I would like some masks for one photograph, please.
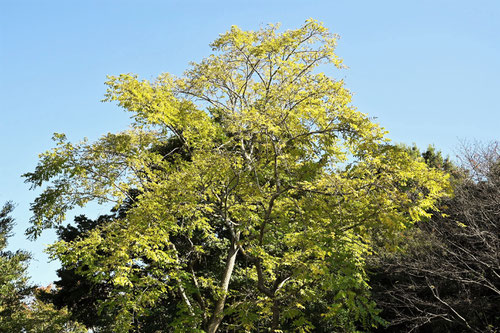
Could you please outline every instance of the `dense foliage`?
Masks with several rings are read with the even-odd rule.
[[[370,296],[365,264],[374,243],[384,244],[414,222],[430,216],[428,212],[445,193],[448,183],[446,173],[430,167],[404,149],[389,144],[382,129],[350,105],[351,95],[344,85],[319,71],[322,65],[341,68],[343,64],[334,52],[336,38],[320,23],[309,20],[301,28],[280,33],[275,25],[253,32],[233,28],[212,43],[214,54],[188,69],[182,78],[164,74],[152,83],[127,74],[109,78],[106,101],[115,101],[133,116],[134,122],[130,130],[104,136],[96,142],[69,143],[63,134],[54,135],[58,147],[43,154],[35,171],[24,175],[34,188],[44,186],[43,191],[33,203],[32,237],[64,221],[67,210],[94,201],[115,203],[117,208],[127,204],[126,212],[72,240],[62,240],[49,248],[52,256],[96,285],[112,286],[100,306],[113,315],[113,330],[119,333],[136,329],[137,320],[159,306],[165,306],[168,319],[161,331],[246,331],[271,330],[315,331],[355,330],[357,326],[368,328],[381,322]]]

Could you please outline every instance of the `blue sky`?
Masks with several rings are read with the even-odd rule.
[[[34,283],[47,284],[55,279],[56,262],[48,263],[43,251],[45,245],[55,240],[54,233],[49,231],[35,242],[26,241],[23,234],[28,225],[29,204],[36,196],[23,181],[20,175],[35,168],[38,154],[52,147],[51,137],[53,132],[65,132],[73,142],[86,137],[94,140],[102,134],[126,129],[129,121],[128,115],[112,104],[101,103],[105,88],[106,74],[135,73],[148,80],[164,72],[180,75],[191,61],[198,61],[210,54],[209,43],[233,25],[254,30],[266,24],[281,22],[283,29],[297,28],[308,18],[318,19],[341,37],[337,51],[349,68],[337,74],[354,94],[354,105],[377,120],[389,132],[388,136],[397,142],[414,143],[423,148],[432,144],[453,158],[461,140],[499,140],[500,109],[497,102],[500,81],[500,1],[415,1],[334,1],[272,1],[149,1],[102,0],[96,1],[48,1],[0,0],[0,148],[3,156],[0,165],[0,203],[11,200],[18,204],[13,216],[17,219],[16,236],[11,240],[10,249],[24,248],[32,252],[35,258],[29,269]],[[107,212],[107,208],[94,206],[74,213],[86,213],[92,218]]]

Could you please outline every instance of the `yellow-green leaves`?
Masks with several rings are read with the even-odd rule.
[[[123,74],[117,77],[110,76],[107,82],[108,90],[104,101],[117,101],[120,106],[126,110],[134,113],[135,126],[150,129],[159,129],[164,136],[173,134],[190,146],[195,146],[201,144],[215,135],[215,129],[207,115],[186,98],[179,98],[176,93],[182,84],[181,80],[177,80],[166,74],[160,76],[155,82],[151,83],[145,80],[139,81],[136,76]]]
[[[86,269],[87,276],[113,284],[113,306],[121,309],[122,330],[128,330],[126,321],[170,292],[177,309],[172,325],[179,328],[189,322],[193,330],[210,327],[226,314],[238,329],[252,330],[259,322],[266,327],[280,313],[285,330],[310,330],[316,325],[324,324],[331,328],[352,328],[356,321],[368,327],[378,314],[370,300],[364,264],[375,240],[385,242],[415,221],[427,217],[435,202],[446,193],[447,177],[398,147],[390,145],[383,129],[351,105],[351,93],[338,81],[323,73],[324,68],[342,68],[341,61],[334,52],[337,38],[317,21],[309,20],[298,29],[279,32],[278,26],[269,26],[256,31],[244,31],[234,26],[211,45],[215,53],[191,67],[179,79],[164,73],[151,83],[129,74],[109,77],[106,101],[115,102],[131,114],[134,121],[129,131],[106,135],[95,142],[68,143],[62,135],[56,135],[57,147],[42,155],[35,171],[25,175],[34,188],[49,184],[32,205],[35,234],[64,220],[66,210],[90,201],[113,202],[124,213],[105,226],[73,242],[58,243],[51,248],[53,256]],[[313,307],[322,315],[310,317]]]

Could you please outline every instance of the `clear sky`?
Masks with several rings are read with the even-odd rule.
[[[29,204],[36,196],[23,181],[20,175],[35,168],[38,154],[52,147],[51,137],[53,132],[65,132],[73,142],[86,137],[94,140],[102,134],[126,129],[129,121],[128,115],[112,104],[101,103],[105,88],[106,74],[135,73],[150,80],[164,71],[180,75],[191,61],[199,61],[210,53],[209,43],[233,25],[254,30],[269,23],[281,22],[283,29],[298,28],[307,18],[316,18],[341,37],[337,53],[350,68],[339,73],[354,94],[354,105],[378,120],[395,142],[415,143],[423,149],[431,143],[453,158],[460,140],[499,140],[500,110],[497,102],[500,91],[500,1],[421,0],[367,1],[310,0],[195,1],[129,1],[123,0],[47,1],[0,0],[0,148],[3,156],[0,165],[0,204],[10,199],[18,205],[13,215],[17,219],[16,235],[10,242],[10,249],[22,248],[33,252],[35,260],[29,269],[34,283],[47,284],[55,279],[56,262],[49,263],[43,252],[45,244],[55,241],[54,233],[49,231],[34,243],[24,239],[24,231],[28,226]],[[79,212],[94,218],[108,209],[95,206]]]

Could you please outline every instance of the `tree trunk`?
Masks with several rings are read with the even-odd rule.
[[[223,317],[223,312],[227,295],[230,280],[235,264],[236,257],[238,252],[238,249],[234,241],[229,251],[225,269],[223,275],[221,288],[223,293],[221,297],[216,303],[213,313],[208,325],[207,332],[209,333],[213,333],[217,332],[218,328],[222,321]]]
[[[279,301],[275,298],[273,301],[272,311],[273,315],[272,320],[271,332],[274,332],[279,329],[280,323],[280,310],[278,302]]]

